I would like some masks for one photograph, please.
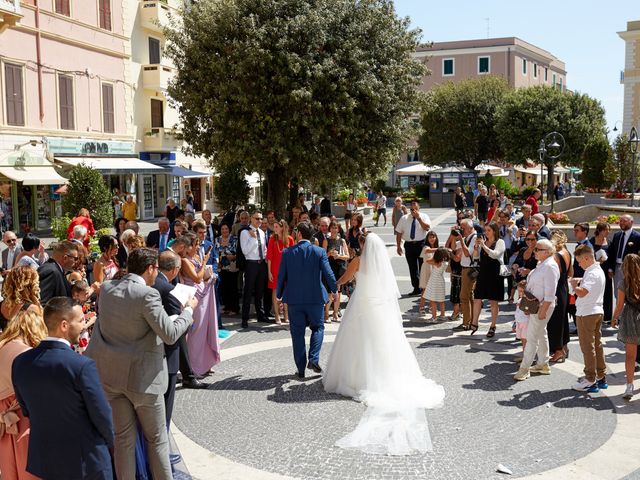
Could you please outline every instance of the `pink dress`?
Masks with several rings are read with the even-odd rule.
[[[26,471],[30,426],[28,418],[24,417],[16,399],[11,378],[11,369],[13,361],[18,355],[31,348],[17,339],[9,342],[0,348],[0,470],[2,480],[37,480],[37,478]]]
[[[187,339],[189,358],[192,369],[196,375],[205,375],[212,367],[220,362],[220,347],[219,343],[215,294],[215,283],[211,280],[195,283],[187,277],[182,277],[182,283],[196,287],[196,297],[198,304],[193,313],[193,323],[187,334]],[[197,272],[200,268],[199,258],[187,259],[193,263]]]

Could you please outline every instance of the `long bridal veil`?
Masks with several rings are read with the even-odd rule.
[[[436,408],[442,405],[444,397],[444,389],[431,380],[424,378],[413,352],[405,336],[402,324],[402,316],[398,302],[399,293],[385,244],[380,237],[374,234],[367,234],[357,275],[356,288],[347,306],[340,329],[333,346],[323,380],[326,390],[351,397],[366,404],[367,409],[356,428],[335,443],[338,447],[358,449],[368,453],[396,455],[404,455],[431,450],[432,446],[424,408]]]

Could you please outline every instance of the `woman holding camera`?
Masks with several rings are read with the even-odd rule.
[[[496,222],[490,222],[484,228],[484,234],[476,238],[473,255],[474,259],[479,259],[479,274],[477,278],[474,293],[473,320],[470,326],[472,336],[478,329],[478,323],[483,300],[489,300],[491,311],[491,325],[485,337],[490,338],[495,337],[496,326],[499,309],[498,302],[504,300],[504,279],[500,274],[501,267],[506,247],[504,241],[499,238],[499,228]]]

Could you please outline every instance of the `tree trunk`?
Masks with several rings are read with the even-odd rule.
[[[281,167],[277,167],[266,171],[265,176],[268,185],[267,192],[267,208],[275,210],[276,218],[285,218],[286,212],[286,204],[287,184],[288,182],[285,168]]]
[[[292,209],[298,202],[299,185],[298,180],[297,178],[292,178],[289,183],[289,204]]]

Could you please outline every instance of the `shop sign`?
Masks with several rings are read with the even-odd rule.
[[[133,142],[87,139],[69,139],[46,137],[45,139],[49,152],[58,155],[87,155],[91,156],[108,155],[135,155]]]

